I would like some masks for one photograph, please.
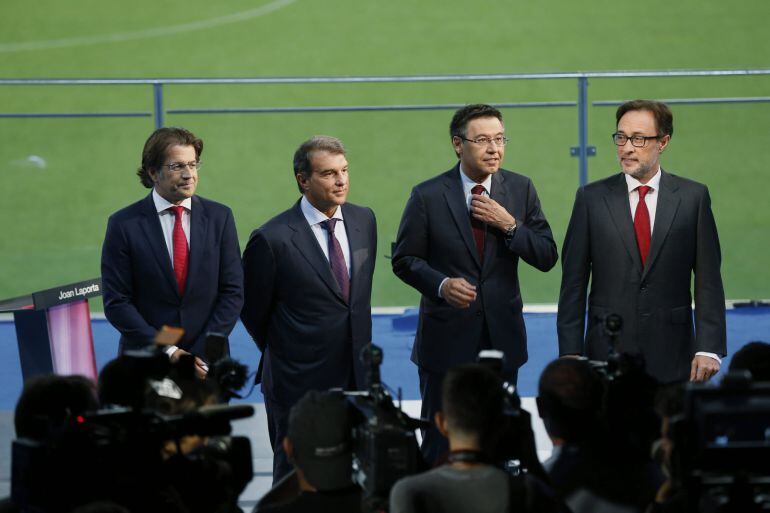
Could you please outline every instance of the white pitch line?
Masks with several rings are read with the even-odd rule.
[[[278,10],[295,2],[297,0],[276,0],[260,7],[220,17],[172,26],[167,26],[130,32],[49,40],[21,42],[0,43],[0,53],[4,53],[52,49],[129,41],[177,34],[210,28],[240,22],[263,16]]]

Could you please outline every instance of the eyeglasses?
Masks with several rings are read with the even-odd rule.
[[[491,138],[485,136],[481,136],[474,139],[468,139],[462,136],[458,136],[462,140],[483,146],[487,146],[492,142],[498,147],[503,147],[508,143],[509,139],[503,136],[499,136]]]
[[[638,135],[628,136],[622,133],[617,132],[612,134],[612,138],[614,143],[618,146],[624,146],[627,141],[631,141],[632,146],[637,147],[642,147],[646,146],[647,141],[653,139],[659,139],[664,136],[655,135],[657,136],[646,136]]]
[[[172,172],[180,172],[189,167],[192,171],[197,171],[201,168],[202,164],[200,161],[191,161],[186,163],[181,162],[177,162],[169,164],[165,164],[164,167],[166,167]]]

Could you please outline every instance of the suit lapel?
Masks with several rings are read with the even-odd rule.
[[[208,217],[202,202],[195,196],[192,197],[192,203],[190,225],[190,237],[189,270],[185,290],[187,292],[191,289],[195,282],[195,277],[199,275],[201,269],[208,225]]]
[[[623,175],[621,172],[609,187],[609,191],[604,197],[611,219],[639,274],[642,274],[642,265],[633,225],[633,221],[631,217],[627,186]]]
[[[297,202],[291,212],[292,216],[287,226],[295,232],[292,236],[292,242],[325,284],[329,287],[340,300],[345,302],[338,284],[331,271],[331,267],[301,210],[299,202]]]
[[[360,274],[364,259],[359,253],[368,246],[364,233],[358,219],[346,205],[341,206],[342,209],[345,227],[349,245],[349,250],[351,261],[350,265],[351,269],[350,302],[353,302],[354,293],[357,291]]]
[[[179,293],[177,284],[168,250],[158,216],[158,213],[152,198],[152,194],[147,196],[143,205],[143,217],[141,221],[141,225],[147,239],[148,244],[171,288],[178,297]]]
[[[481,267],[481,264],[473,236],[470,221],[470,216],[466,202],[461,180],[459,174],[459,164],[444,175],[444,183],[446,187],[444,196],[452,216],[459,231],[466,245],[468,250],[477,266]]]
[[[678,188],[677,186],[668,174],[661,170],[661,179],[658,194],[654,225],[652,233],[651,244],[643,275],[643,279],[648,273],[660,251],[670,229],[680,203],[680,198],[677,192]]]

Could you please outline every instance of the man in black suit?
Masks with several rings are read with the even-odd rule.
[[[616,113],[616,131],[613,135],[622,172],[578,189],[562,253],[563,272],[557,323],[561,355],[586,355],[592,358],[605,358],[608,348],[602,325],[608,313],[619,314],[624,321],[618,340],[618,351],[642,354],[646,364],[646,371],[658,381],[707,380],[720,369],[720,356],[726,355],[725,302],[720,270],[720,247],[707,186],[663,171],[658,161],[673,135],[673,115],[664,103],[637,99],[620,105]],[[588,297],[588,330],[584,329],[589,276],[592,285]],[[691,283],[694,275],[695,325],[693,325]]]
[[[238,240],[233,215],[228,207],[195,195],[203,141],[184,128],[160,128],[149,137],[144,146],[141,166],[137,172],[142,184],[153,190],[147,197],[115,213],[109,218],[103,246],[101,265],[105,314],[110,323],[121,333],[120,352],[127,347],[152,343],[157,331],[164,325],[184,328],[184,333],[178,345],[165,349],[173,361],[188,352],[196,356],[196,369],[200,377],[205,375],[208,366],[203,360],[207,333],[228,336],[237,321],[243,302],[243,278]]]
[[[243,255],[245,279],[245,302],[241,319],[262,352],[262,389],[265,399],[270,437],[274,452],[274,482],[292,470],[282,445],[291,407],[309,390],[326,390],[333,387],[363,388],[366,370],[359,361],[360,350],[371,342],[371,291],[376,252],[376,221],[371,209],[346,203],[349,186],[348,164],[342,143],[334,137],[316,136],[303,143],[294,154],[294,173],[302,196],[293,207],[275,217],[253,232]]]
[[[441,406],[441,382],[446,371],[453,366],[473,361],[480,349],[493,348],[505,353],[505,378],[515,383],[518,369],[527,359],[526,337],[517,269],[520,258],[544,272],[552,268],[557,260],[557,249],[534,187],[529,178],[500,168],[507,140],[500,111],[488,105],[471,105],[456,111],[450,126],[450,137],[459,162],[452,169],[414,187],[403,213],[392,261],[394,274],[422,293],[418,327],[411,358],[419,370],[423,418],[432,419]],[[433,426],[425,434],[422,451],[428,461],[435,461],[447,447],[446,439]]]

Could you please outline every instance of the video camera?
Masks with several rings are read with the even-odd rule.
[[[411,418],[400,409],[400,396],[398,408],[394,403],[390,394],[381,381],[380,369],[383,359],[383,350],[372,343],[363,348],[360,357],[362,362],[367,366],[366,391],[343,391],[342,393],[353,407],[353,470],[354,480],[364,489],[364,499],[367,509],[375,510],[386,505],[390,489],[397,480],[425,469],[419,450],[414,430],[427,426],[424,421]]]
[[[493,446],[488,452],[493,456],[495,461],[488,462],[500,466],[511,475],[518,476],[530,472],[546,481],[545,472],[538,460],[531,423],[531,415],[521,407],[521,401],[514,384],[504,380],[504,353],[497,350],[481,350],[477,356],[477,362],[489,368],[499,376],[503,392],[504,399],[501,424],[493,435]]]
[[[672,477],[677,486],[687,491],[688,511],[699,511],[707,504],[718,505],[712,510],[749,512],[770,510],[770,402],[770,382],[753,382],[747,374],[729,373],[719,386],[691,383],[686,387],[684,412],[671,420],[671,434],[674,442],[672,457]]]
[[[125,408],[102,410],[72,418],[59,430],[50,434],[45,440],[17,439],[12,444],[12,500],[22,511],[49,512],[64,512],[96,500],[105,500],[126,506],[133,511],[174,511],[168,501],[174,496],[192,511],[213,511],[226,500],[237,501],[238,495],[253,477],[249,439],[225,436],[231,433],[230,421],[253,415],[253,407],[247,405],[229,406],[208,406],[180,415],[162,415],[154,411]],[[180,440],[187,436],[213,437],[185,455],[180,449]],[[164,459],[164,447],[170,443],[176,445],[176,453]],[[197,494],[194,500],[190,500],[190,492]]]

